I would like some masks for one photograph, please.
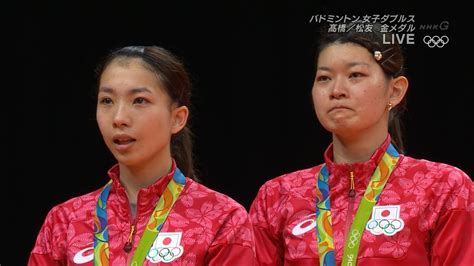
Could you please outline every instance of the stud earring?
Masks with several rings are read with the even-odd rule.
[[[389,102],[388,105],[388,111],[391,111],[392,107],[392,103]]]

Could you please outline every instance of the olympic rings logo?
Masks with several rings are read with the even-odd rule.
[[[152,247],[149,251],[147,256],[151,261],[156,263],[160,261],[167,262],[169,262],[176,258],[180,256],[182,252],[182,249],[178,247],[166,248],[167,247],[161,248],[156,248]]]
[[[348,247],[350,248],[354,248],[360,238],[360,232],[356,229],[355,229],[351,231],[351,234],[348,241],[349,241]]]
[[[445,35],[440,37],[436,35],[432,36],[427,35],[423,38],[423,42],[428,45],[428,47],[432,48],[436,47],[441,48],[445,46],[449,41],[449,37]]]
[[[390,220],[386,219],[382,219],[378,220],[371,220],[368,222],[366,227],[372,232],[377,235],[384,233],[384,234],[389,235],[394,235],[394,234],[402,229],[404,225],[403,221],[399,219],[394,219]]]

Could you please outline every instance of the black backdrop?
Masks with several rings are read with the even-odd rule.
[[[310,94],[314,70],[312,52],[317,24],[310,22],[311,16],[318,14],[350,15],[393,14],[415,15],[416,25],[449,22],[448,30],[415,31],[415,45],[406,45],[408,75],[410,82],[406,120],[408,155],[449,163],[462,169],[472,177],[474,173],[472,156],[474,149],[472,122],[473,90],[473,48],[469,37],[472,33],[471,9],[456,3],[405,5],[387,3],[361,6],[356,4],[336,6],[323,1],[281,2],[246,1],[205,4],[200,1],[146,4],[90,3],[49,3],[41,2],[21,6],[21,35],[15,43],[18,52],[14,55],[20,64],[19,88],[8,89],[13,96],[8,96],[8,153],[4,208],[12,211],[2,215],[7,224],[8,243],[13,252],[2,252],[1,262],[12,261],[14,266],[24,264],[47,212],[55,205],[69,198],[97,189],[107,181],[106,171],[115,162],[103,143],[95,122],[94,69],[99,59],[111,49],[125,45],[159,45],[171,50],[184,60],[195,82],[191,126],[196,136],[195,151],[200,178],[205,185],[229,195],[248,208],[259,187],[267,180],[283,173],[311,166],[322,162],[322,154],[331,138],[319,125],[313,111]],[[444,47],[431,49],[421,42],[425,34],[448,35],[451,41]]]

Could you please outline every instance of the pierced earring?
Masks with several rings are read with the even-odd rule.
[[[388,105],[388,111],[391,111],[392,107],[392,103],[389,102]]]

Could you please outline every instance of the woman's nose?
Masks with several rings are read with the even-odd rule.
[[[114,113],[113,122],[114,127],[120,128],[125,126],[125,127],[130,125],[130,117],[128,108],[124,105],[122,104],[120,104],[116,106],[116,109]]]
[[[345,82],[342,78],[337,78],[334,83],[330,94],[331,98],[338,99],[347,97],[347,88]]]

